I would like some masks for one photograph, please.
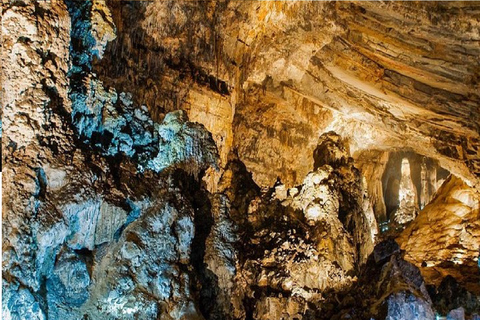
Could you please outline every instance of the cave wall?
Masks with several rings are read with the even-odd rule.
[[[392,218],[399,205],[399,191],[402,175],[402,162],[404,159],[408,160],[410,171],[410,179],[413,185],[415,196],[415,208],[419,211],[428,203],[429,203],[437,189],[449,174],[446,170],[440,167],[433,159],[429,158],[423,157],[415,153],[402,151],[404,152],[391,152],[382,177],[383,191],[386,208],[387,218]]]
[[[443,306],[441,290],[432,301],[425,285],[441,285],[450,274],[472,300],[466,313],[475,312],[477,287],[467,284],[478,279],[478,182],[479,176],[478,85],[479,3],[370,3],[366,2],[144,1],[23,1],[2,2],[2,72],[3,244],[3,311],[6,319],[153,319],[305,319],[342,317],[395,319],[416,313],[431,319],[435,309],[447,314],[454,306]],[[398,176],[398,165],[405,155],[410,161],[419,209],[439,186],[439,192],[397,239],[401,247],[383,240],[377,226],[393,211],[387,177]],[[424,157],[426,166],[427,188],[421,183]],[[455,173],[440,187],[448,172]],[[433,251],[445,247],[438,257]]]

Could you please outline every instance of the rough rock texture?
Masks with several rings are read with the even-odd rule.
[[[156,300],[189,296],[190,281],[186,273],[177,285],[167,279],[177,276],[182,265],[189,265],[189,257],[195,232],[191,199],[183,200],[173,181],[187,181],[192,178],[170,178],[179,168],[196,177],[208,167],[217,165],[217,149],[210,135],[201,124],[190,123],[181,111],[168,115],[162,123],[153,124],[144,109],[132,107],[127,94],[116,96],[115,89],[105,89],[89,71],[92,55],[101,55],[98,48],[106,36],[96,31],[99,18],[89,12],[109,9],[96,3],[68,2],[64,3],[33,2],[23,4],[6,4],[2,17],[4,74],[9,80],[5,89],[3,122],[8,133],[4,151],[5,197],[3,215],[3,259],[4,263],[3,310],[6,319],[37,319],[124,317],[151,319],[163,312]],[[110,265],[109,257],[118,258],[124,241],[127,248],[130,240],[123,240],[130,229],[135,233],[135,226],[144,234],[147,222],[155,241],[143,240],[153,246],[146,257],[156,262],[138,261],[144,269],[133,272],[139,275],[144,272],[144,279],[138,282],[118,275],[129,270],[130,261],[107,277],[101,264]],[[164,312],[175,318],[198,312],[192,302],[182,301]],[[158,196],[160,203],[149,201],[161,188],[172,189],[172,197],[179,197],[176,203],[169,203],[166,197]],[[159,285],[162,289],[148,288],[150,273],[165,271]],[[128,262],[135,254],[125,249]],[[161,245],[155,234],[167,237]],[[184,187],[190,193],[200,187]],[[142,217],[146,218],[144,222],[133,223]],[[125,307],[133,298],[134,306]],[[161,178],[156,172],[167,172]],[[59,21],[58,25],[51,25],[50,21]]]
[[[136,2],[124,4],[111,0],[110,5],[118,36],[106,48],[104,59],[97,64],[98,74],[107,84],[134,91],[134,99],[148,106],[156,120],[177,107],[188,111],[190,117],[203,123],[213,133],[225,164],[226,156],[234,145],[258,184],[265,186],[273,185],[279,175],[288,186],[300,183],[311,167],[311,156],[320,133],[332,130],[351,140],[352,154],[369,149],[413,148],[417,153],[438,159],[443,167],[468,180],[471,185],[477,183],[479,141],[477,105],[478,101],[478,3],[431,2],[417,3],[405,2],[380,4],[357,2],[266,2],[210,1],[206,2],[172,1]]]
[[[346,290],[355,282],[355,270],[361,266],[373,249],[377,227],[371,208],[365,212],[364,194],[358,170],[353,166],[338,135],[330,133],[320,138],[315,158],[316,163],[322,162],[320,167],[308,174],[301,185],[288,189],[279,181],[271,188],[263,191],[258,188],[243,164],[237,159],[231,160],[219,183],[219,190],[225,195],[219,195],[212,204],[214,223],[207,239],[205,260],[207,278],[217,280],[218,290],[209,289],[204,294],[216,300],[220,307],[209,309],[210,318],[259,319],[302,319],[307,316],[309,305],[320,305],[325,298],[324,292]],[[336,150],[345,150],[341,154]]]
[[[406,259],[417,265],[422,271],[429,283],[439,284],[446,275],[450,275],[456,278],[465,285],[467,289],[478,291],[480,274],[477,263],[480,249],[480,206],[480,199],[477,191],[469,187],[461,180],[452,175],[447,180],[437,192],[431,203],[422,210],[417,218],[403,231],[398,240],[402,248],[407,251]]]
[[[435,319],[435,314],[432,308],[432,303],[419,270],[412,264],[403,260],[398,245],[392,239],[378,243],[364,267],[358,274],[358,280],[347,290],[336,292],[331,292],[320,307],[311,311],[309,319],[419,319]]]
[[[456,319],[479,317],[479,194],[480,168],[479,103],[480,5],[476,2],[400,2],[210,1],[21,0],[2,2],[2,71],[3,257],[3,319],[34,319],[433,319],[438,315]]]

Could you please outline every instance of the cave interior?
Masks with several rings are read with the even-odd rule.
[[[2,111],[2,320],[154,319],[167,320],[313,320],[317,319],[434,320],[480,320],[480,1],[389,1],[81,0],[8,0],[1,3]]]

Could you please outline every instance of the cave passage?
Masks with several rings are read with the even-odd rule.
[[[413,220],[416,216],[433,198],[435,193],[449,175],[449,171],[439,166],[437,161],[410,151],[395,151],[390,153],[382,177],[383,197],[386,209],[386,217],[388,221],[403,225]],[[378,221],[382,223],[385,221]]]

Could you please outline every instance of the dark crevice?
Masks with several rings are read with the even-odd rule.
[[[48,184],[46,176],[44,171],[42,168],[38,168],[35,170],[37,175],[36,180],[37,190],[36,194],[36,198],[41,201],[45,201],[45,198],[47,190],[47,184]]]
[[[90,279],[92,278],[94,259],[94,253],[93,251],[86,248],[80,248],[82,249],[74,250],[74,251],[79,259],[84,262],[87,268],[87,270],[89,274]]]
[[[214,76],[209,74],[200,68],[194,65],[192,62],[185,59],[166,59],[165,62],[167,66],[174,70],[178,70],[180,79],[184,78],[188,76],[196,83],[203,86],[209,87],[213,91],[222,95],[230,95],[228,84],[224,81]]]
[[[48,307],[47,292],[48,294],[47,287],[47,280],[45,276],[43,276],[40,281],[40,287],[38,291],[33,293],[33,295],[38,302],[40,306],[41,309],[45,315],[48,315],[49,308]]]
[[[243,304],[245,311],[246,317],[245,315],[245,320],[254,320],[255,304],[257,300],[256,298],[251,298],[245,297],[243,300]]]
[[[213,225],[214,221],[212,214],[212,206],[210,200],[210,194],[201,186],[201,182],[194,176],[187,173],[182,170],[176,170],[172,175],[192,204],[194,211],[194,220],[195,234],[191,246],[191,251],[190,262],[194,269],[195,273],[193,278],[197,278],[198,284],[193,283],[192,287],[198,296],[198,307],[203,316],[208,320],[216,320],[229,319],[227,315],[223,313],[222,309],[217,302],[217,298],[219,291],[218,280],[215,274],[208,269],[204,260],[206,249],[206,240],[209,235]]]

